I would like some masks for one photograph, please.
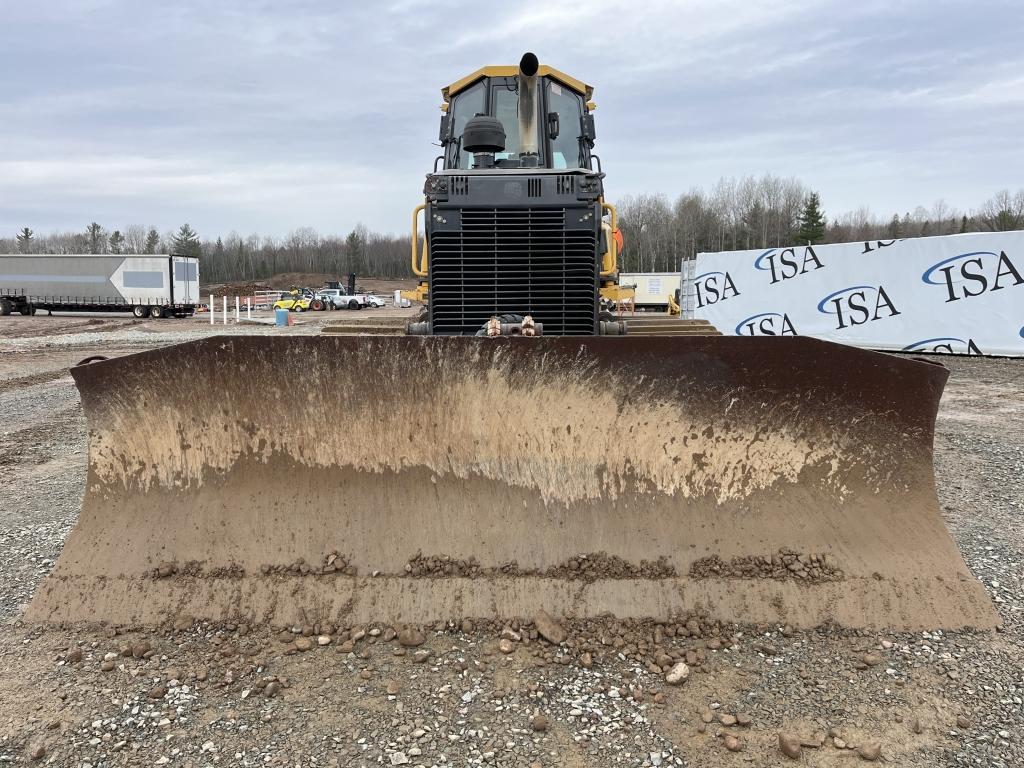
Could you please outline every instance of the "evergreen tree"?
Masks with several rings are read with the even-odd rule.
[[[962,218],[960,227],[959,232],[962,233],[967,233],[969,230],[969,221],[967,215],[963,215]]]
[[[799,219],[800,223],[798,238],[802,244],[818,244],[824,239],[825,229],[825,218],[820,206],[820,198],[817,192],[812,192],[807,197]]]
[[[1007,208],[1003,208],[998,213],[994,220],[990,223],[994,231],[1010,231],[1018,228],[1018,219],[1014,212]]]
[[[902,225],[899,215],[895,213],[887,228],[887,233],[890,239],[897,239],[901,237],[902,231]]]
[[[173,250],[175,254],[184,256],[197,257],[201,255],[201,245],[198,234],[192,229],[188,223],[184,223],[180,228],[178,232],[173,238],[172,242],[173,246]]]
[[[34,231],[26,226],[16,236],[19,252],[25,254],[30,253],[32,241],[34,240]]]
[[[125,238],[124,237],[119,230],[115,230],[108,238],[109,248],[110,253],[115,254],[121,254],[123,250]]]
[[[913,224],[910,213],[908,211],[904,216],[901,223],[901,231],[904,237],[913,237],[912,232]]]
[[[145,243],[144,252],[147,254],[155,254],[159,245],[159,234],[155,228],[151,228],[147,234]]]
[[[87,227],[85,235],[90,254],[98,254],[103,252],[105,237],[104,229],[98,223],[94,222]]]
[[[368,238],[366,229],[360,222],[353,231],[348,234],[345,241],[345,251],[348,263],[348,269],[357,273],[362,273],[364,270],[364,260]]]

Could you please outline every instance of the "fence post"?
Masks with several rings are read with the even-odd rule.
[[[213,294],[211,294],[209,304],[210,320],[210,324],[213,325],[215,324],[215,304],[214,302],[215,298]]]
[[[223,312],[223,324],[227,326],[228,320],[228,316],[227,297],[226,294],[223,298],[222,306]]]
[[[247,297],[247,303],[246,307],[247,311],[247,320],[251,320],[251,303],[252,299],[251,297]]]
[[[240,321],[240,297],[236,296],[235,299],[235,320],[236,324]]]

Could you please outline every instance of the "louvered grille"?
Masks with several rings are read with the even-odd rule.
[[[461,230],[430,232],[430,299],[432,330],[436,334],[474,334],[491,316],[502,314],[529,314],[544,325],[544,335],[594,335],[596,322],[598,277],[596,232],[589,230],[565,230],[565,208],[538,208],[516,209],[475,208],[461,210]]]

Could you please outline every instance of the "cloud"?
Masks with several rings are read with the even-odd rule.
[[[6,97],[0,125],[0,228],[79,228],[82,222],[109,216],[111,224],[154,222],[163,230],[188,220],[209,235],[233,229],[279,235],[307,224],[327,232],[345,232],[361,221],[374,229],[401,232],[436,153],[439,88],[485,64],[514,63],[529,48],[547,62],[596,86],[599,145],[612,197],[713,186],[720,176],[768,173],[798,177],[821,192],[830,214],[868,204],[875,211],[903,211],[940,197],[967,209],[1003,186],[1019,186],[1024,174],[1024,153],[1017,137],[1024,110],[1024,55],[1019,46],[1019,9],[1014,2],[849,2],[821,0],[651,2],[635,7],[603,0],[487,6],[456,0],[404,0],[362,5],[315,0],[287,3],[182,0],[169,5],[110,0],[53,0],[5,8],[6,44],[0,51],[0,85]]]

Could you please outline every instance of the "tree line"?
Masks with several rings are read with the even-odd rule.
[[[970,232],[1008,231],[1024,228],[1024,188],[1015,193],[1003,189],[972,211],[959,211],[940,200],[927,207],[919,206],[910,211],[879,219],[866,206],[828,218],[819,195],[795,178],[786,179],[767,174],[759,178],[722,178],[711,190],[695,189],[680,195],[672,202],[666,195],[642,195],[626,197],[618,202],[619,225],[626,244],[621,266],[626,272],[678,271],[680,260],[700,253],[810,244],[918,237]]]
[[[130,255],[164,253],[200,257],[202,282],[259,281],[284,272],[324,273],[342,276],[352,272],[365,277],[402,278],[410,276],[410,238],[371,232],[360,223],[345,236],[321,235],[309,227],[298,228],[283,239],[252,234],[244,237],[236,232],[204,240],[187,222],[176,231],[159,232],[155,227],[132,225],[122,230],[108,230],[94,221],[81,232],[59,232],[41,236],[24,227],[14,238],[0,238],[0,253],[49,254],[85,253]]]
[[[676,271],[682,259],[708,252],[822,243],[901,238],[969,232],[1024,230],[1024,188],[1014,193],[1003,189],[971,212],[958,211],[942,201],[887,218],[877,218],[865,207],[828,218],[819,195],[795,178],[765,177],[723,178],[711,190],[694,189],[671,200],[664,194],[626,196],[618,202],[618,219],[625,243],[619,269],[628,272]],[[0,237],[0,253],[91,253],[130,254],[167,253],[201,257],[204,283],[265,279],[284,272],[324,273],[342,276],[352,272],[365,277],[410,278],[410,237],[372,232],[359,223],[346,236],[322,235],[310,227],[300,227],[283,238],[237,234],[204,239],[187,222],[175,231],[160,232],[154,227],[132,225],[112,231],[93,221],[82,231],[38,235],[27,226],[12,237]]]

